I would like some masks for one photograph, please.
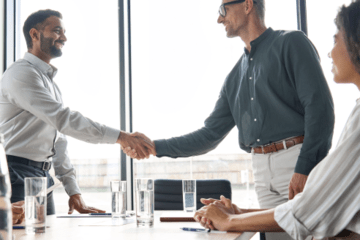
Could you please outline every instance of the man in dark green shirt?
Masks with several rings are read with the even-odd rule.
[[[225,27],[228,37],[240,37],[245,44],[244,53],[227,77],[213,111],[205,121],[204,127],[187,135],[165,140],[156,140],[153,152],[156,156],[185,157],[203,154],[212,150],[222,141],[235,125],[239,130],[239,144],[242,149],[248,152],[252,152],[255,186],[261,208],[273,207],[292,198],[298,193],[302,191],[309,173],[327,154],[331,146],[334,122],[333,101],[326,81],[321,68],[319,57],[315,48],[302,31],[275,31],[270,28],[266,28],[264,21],[264,0],[223,0],[219,14],[218,23],[222,23]],[[136,157],[136,153],[127,149],[127,153]],[[287,239],[285,238],[275,237],[275,239]]]

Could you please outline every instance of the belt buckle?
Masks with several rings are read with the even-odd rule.
[[[286,140],[284,140],[282,141],[284,149],[285,150],[287,150],[288,149],[286,145]]]
[[[47,161],[43,163],[42,170],[45,171],[49,171],[51,168],[52,162],[51,161]]]

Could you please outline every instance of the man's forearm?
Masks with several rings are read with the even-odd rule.
[[[274,218],[274,209],[266,210],[262,211],[257,209],[250,209],[255,211],[252,211],[243,214],[233,215],[230,218],[230,222],[228,231],[255,232],[282,232],[284,231],[277,223]]]

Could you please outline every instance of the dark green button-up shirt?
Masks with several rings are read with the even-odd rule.
[[[252,147],[264,145],[290,137],[304,135],[304,142],[296,165],[295,172],[308,175],[318,162],[326,156],[331,146],[334,122],[334,114],[332,97],[320,65],[320,61],[316,50],[308,38],[301,31],[274,31],[270,28],[251,43],[251,52],[245,52],[227,77],[213,111],[205,121],[204,127],[192,133],[182,136],[165,140],[159,140],[155,141],[157,156],[184,157],[203,154],[215,148],[226,136],[232,128],[236,125],[239,131],[239,146],[245,151],[250,152]]]

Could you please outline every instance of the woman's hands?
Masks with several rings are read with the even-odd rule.
[[[199,222],[203,227],[212,229],[213,230],[218,229],[216,230],[226,231],[230,229],[231,225],[231,215],[240,214],[245,213],[245,210],[239,208],[234,204],[230,200],[221,195],[220,200],[212,199],[201,199],[201,202],[206,205],[200,209],[196,212],[194,217],[195,221]]]

